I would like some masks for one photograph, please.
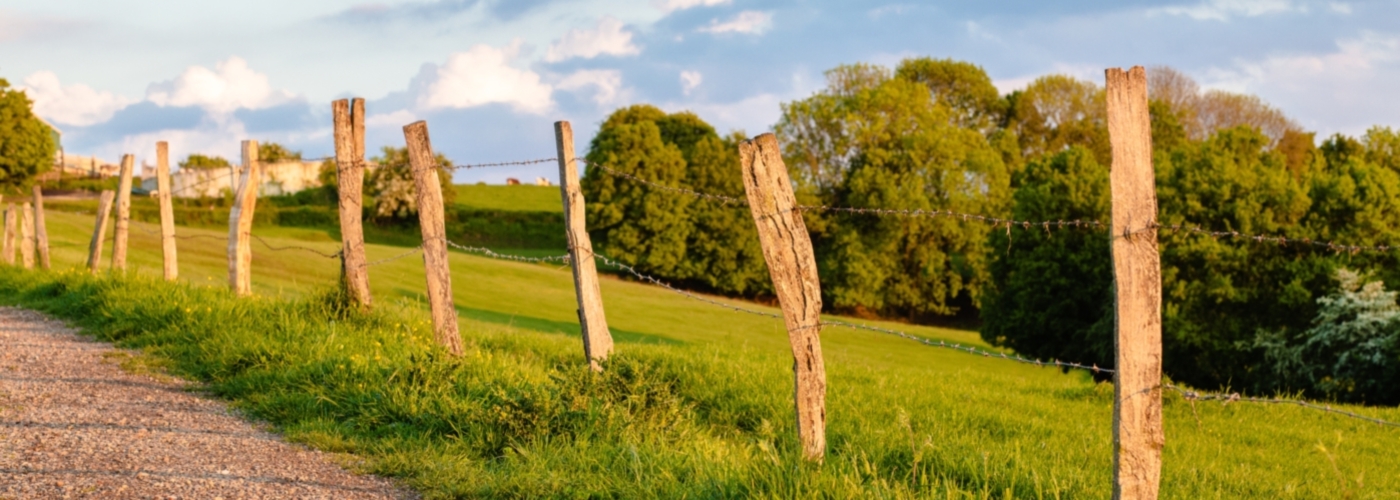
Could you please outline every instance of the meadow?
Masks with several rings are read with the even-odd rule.
[[[369,269],[376,309],[366,314],[344,310],[337,299],[338,261],[295,250],[275,252],[254,242],[253,285],[257,297],[238,299],[226,290],[225,229],[180,227],[180,235],[209,235],[180,241],[180,283],[160,282],[160,252],[154,224],[133,222],[128,275],[118,277],[105,269],[95,277],[82,270],[94,216],[50,210],[48,221],[55,269],[47,272],[0,267],[0,302],[43,310],[81,325],[94,337],[144,352],[132,367],[162,370],[206,384],[207,390],[297,442],[342,454],[359,470],[399,478],[428,497],[687,498],[1108,498],[1112,469],[1111,426],[1113,387],[1088,376],[924,346],[885,334],[828,327],[822,333],[828,377],[828,456],[821,466],[799,460],[792,413],[791,358],[781,320],[722,309],[652,286],[606,277],[601,288],[618,351],[601,374],[590,373],[583,359],[570,274],[566,267],[508,262],[454,252],[451,257],[453,288],[467,353],[454,360],[433,346],[427,320],[421,257],[413,255]],[[1400,430],[1295,407],[1189,402],[1169,392],[1164,405],[1166,428],[1162,484],[1163,498],[1400,498]],[[333,253],[340,245],[332,230],[261,225],[253,231],[274,246],[301,245]],[[875,322],[923,337],[984,347],[976,332]],[[370,243],[369,261],[402,255],[410,247]],[[1400,422],[1400,409],[1346,407],[1359,413]],[[531,203],[549,207],[543,195]]]

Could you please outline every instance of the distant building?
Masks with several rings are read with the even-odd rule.
[[[43,182],[55,180],[59,178],[99,178],[119,175],[120,171],[119,164],[93,156],[67,155],[60,152],[55,159],[55,168],[36,177],[36,180]]]
[[[261,164],[259,196],[274,196],[293,193],[306,189],[320,187],[319,175],[320,161],[298,161],[293,160]],[[171,184],[172,196],[180,198],[216,197],[233,191],[231,179],[235,176],[241,177],[241,169],[237,165],[226,168],[198,169],[182,169],[171,173]],[[141,188],[153,194],[157,192],[157,184],[152,167],[149,175],[143,175]],[[147,167],[143,166],[143,174],[147,172]]]

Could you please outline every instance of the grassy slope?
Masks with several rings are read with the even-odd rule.
[[[212,382],[215,391],[279,426],[294,439],[368,456],[371,470],[403,477],[428,493],[449,495],[574,496],[615,493],[625,496],[789,496],[820,492],[837,498],[856,495],[1105,498],[1111,474],[1111,387],[1083,377],[929,348],[878,334],[829,329],[822,336],[829,370],[829,459],[821,470],[797,466],[790,412],[790,361],[782,326],[775,320],[730,312],[638,284],[606,279],[602,290],[621,355],[607,375],[593,380],[582,373],[570,278],[564,269],[452,255],[454,290],[470,352],[460,363],[433,357],[423,321],[421,259],[410,257],[370,270],[376,301],[393,304],[372,319],[337,319],[314,299],[297,299],[333,280],[336,262],[298,252],[270,253],[255,242],[254,289],[264,296],[286,295],[293,300],[234,300],[221,290],[226,270],[220,239],[181,240],[181,277],[205,289],[79,278],[80,273],[47,278],[8,271],[0,274],[0,292],[84,321],[95,333],[152,351],[179,372]],[[1166,498],[1242,498],[1392,497],[1400,488],[1400,431],[1294,408],[1189,403],[1170,397],[1165,412],[1167,431],[1163,485]],[[73,268],[83,257],[92,217],[53,213],[50,218],[56,268]],[[159,273],[159,250],[149,224],[138,224],[132,235],[132,265],[144,277]],[[275,244],[306,244],[330,251],[339,246],[322,231],[269,227],[258,232]],[[973,332],[911,327],[920,335],[977,344]],[[369,245],[370,260],[399,254],[402,248]],[[1364,413],[1400,420],[1397,409],[1360,409]],[[50,279],[62,281],[69,293],[55,294]],[[224,236],[224,232],[182,229],[182,233]]]
[[[562,198],[558,187],[526,185],[509,186],[499,185],[455,185],[457,193],[456,204],[479,209],[536,212],[562,212]]]

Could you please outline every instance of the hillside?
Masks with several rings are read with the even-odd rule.
[[[829,390],[828,462],[820,468],[800,465],[791,420],[791,359],[783,326],[775,319],[737,313],[642,284],[605,278],[602,291],[619,353],[601,377],[584,371],[568,268],[507,262],[453,252],[454,295],[469,355],[453,361],[434,354],[426,325],[421,258],[412,255],[370,269],[378,312],[362,319],[336,310],[323,301],[337,274],[338,261],[295,250],[273,252],[254,242],[254,299],[237,300],[225,291],[224,230],[181,228],[180,255],[182,286],[157,283],[160,257],[153,224],[133,223],[130,278],[90,278],[76,268],[85,256],[92,215],[51,212],[49,222],[56,273],[0,271],[0,300],[45,309],[77,321],[100,337],[143,349],[160,365],[211,384],[212,390],[296,439],[324,449],[365,456],[367,470],[402,478],[430,496],[810,497],[1107,498],[1112,468],[1110,444],[1112,385],[1093,383],[1089,377],[924,346],[888,335],[832,327],[823,331]],[[1192,403],[1170,394],[1165,405],[1167,432],[1162,485],[1165,498],[1378,498],[1400,489],[1397,429],[1288,406]],[[301,245],[332,253],[339,244],[326,230],[260,226],[255,232],[274,246]],[[980,346],[976,332],[886,324],[928,338]],[[402,255],[407,248],[370,244],[369,261]],[[1348,408],[1353,411],[1400,421],[1400,409]]]

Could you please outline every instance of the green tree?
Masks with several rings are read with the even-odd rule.
[[[301,161],[303,154],[299,151],[293,151],[280,144],[273,142],[259,143],[258,154],[260,162],[270,163],[286,161]]]
[[[1036,79],[1025,89],[1008,96],[1008,113],[1005,120],[1007,130],[1014,131],[1021,147],[1021,155],[1029,161],[1043,155],[1053,155],[1074,145],[1082,146],[1093,153],[1097,162],[1106,165],[1111,162],[1111,153],[1107,136],[1104,91],[1095,84],[1065,75],[1048,75]]]
[[[931,91],[935,100],[950,109],[954,126],[990,132],[992,128],[1003,120],[1008,102],[1002,97],[990,78],[981,67],[971,63],[949,59],[935,59],[927,57],[904,59],[895,70],[895,77],[924,85]]]
[[[1012,228],[1010,232],[993,231],[990,236],[993,253],[989,274],[993,284],[983,296],[981,336],[987,341],[1036,358],[1092,363],[1109,368],[1113,363],[1112,269],[1103,232],[1083,224],[1059,228]],[[1077,144],[1064,151],[1029,162],[1018,176],[1013,206],[1014,217],[1019,220],[1108,221],[1110,205],[1108,168],[1098,163],[1091,152]]]
[[[606,120],[590,145],[582,188],[585,196],[591,237],[599,252],[635,264],[639,270],[691,286],[736,295],[761,295],[771,291],[753,223],[743,207],[680,195],[604,172],[600,166],[658,184],[738,197],[744,196],[737,156],[737,141],[742,139],[741,133],[722,139],[711,126],[689,112],[668,114],[650,105],[637,105],[617,110]]]
[[[8,81],[0,78],[0,186],[18,187],[27,183],[36,175],[46,171],[53,165],[57,146],[55,142],[53,130],[32,113],[32,103],[23,91],[10,89]]]
[[[365,195],[372,200],[374,219],[383,222],[402,222],[411,220],[418,215],[417,193],[407,149],[384,146],[381,151],[381,155],[370,159],[372,166],[366,173]],[[453,163],[445,155],[438,153],[435,158],[437,163],[437,174],[442,193],[444,207],[452,207],[455,203],[456,192],[452,185]],[[451,211],[444,211],[450,215]]]
[[[218,156],[206,155],[195,153],[187,156],[185,160],[180,161],[178,165],[180,169],[203,169],[226,168],[230,167],[231,163],[227,160]]]

